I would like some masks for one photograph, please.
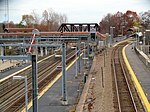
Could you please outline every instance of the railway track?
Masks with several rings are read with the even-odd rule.
[[[15,112],[19,111],[23,109],[25,105],[24,88],[24,81],[20,80],[16,81],[15,82],[11,76],[10,78],[9,78],[3,82],[0,82],[0,112]],[[53,55],[52,57],[45,60],[39,63],[38,64],[38,93],[39,93],[44,89],[47,84],[53,80],[60,71],[60,70],[55,69],[57,68],[57,66],[61,65],[61,60],[60,58],[56,59]],[[28,84],[28,98],[29,102],[31,101],[32,97],[32,83],[31,67],[30,67],[16,75],[27,76]],[[73,60],[75,57],[75,51],[66,51],[68,52],[66,58],[66,64],[69,64],[71,60]]]
[[[135,88],[131,79],[130,75],[127,70],[122,57],[122,51],[123,47],[128,43],[126,42],[124,43],[122,43],[115,47],[112,52],[112,69],[114,78],[113,82],[114,86],[114,103],[115,111],[118,112],[144,112],[144,109],[141,102],[140,98],[139,98]]]

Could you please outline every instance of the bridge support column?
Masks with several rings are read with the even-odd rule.
[[[40,47],[40,52],[42,57],[44,55],[43,51],[43,47]]]
[[[0,56],[4,56],[4,47],[0,47],[0,54],[1,52]],[[2,62],[5,62],[3,60],[2,58]]]
[[[48,50],[46,46],[45,49],[45,55],[48,55]]]
[[[4,56],[4,47],[0,47],[0,50],[1,56]]]
[[[70,44],[66,43],[66,50],[68,50],[69,46],[68,45]]]
[[[36,46],[34,47],[33,48],[33,54],[38,56],[38,47]]]
[[[51,54],[54,54],[54,48],[51,48]]]

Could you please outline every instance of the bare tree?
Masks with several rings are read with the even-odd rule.
[[[101,20],[100,25],[100,32],[105,33],[110,33],[110,30],[109,29],[112,24],[111,20],[112,14],[108,13],[107,16],[106,16]]]
[[[65,14],[61,15],[63,14],[59,14],[57,13],[52,9],[47,9],[49,10],[45,10],[42,15],[43,17],[42,23],[46,25],[47,26],[47,30],[50,31],[56,31],[58,28],[62,23],[67,21],[67,18]]]
[[[16,24],[16,26],[21,28],[24,27],[33,27],[39,29],[41,31],[57,31],[57,30],[62,23],[67,22],[67,16],[64,14],[58,13],[56,12],[52,9],[47,9],[49,10],[44,10],[42,14],[43,15],[40,15],[33,10],[31,13],[32,14],[28,14],[22,15],[22,19],[19,24]]]
[[[33,23],[34,21],[33,25],[34,27],[38,27],[38,26],[40,23],[40,17],[38,13],[37,13],[33,10],[31,14],[33,17],[34,20]]]
[[[34,23],[34,19],[32,15],[22,15],[22,18],[21,23],[27,26],[28,27],[32,27],[33,23]]]
[[[141,21],[141,25],[146,29],[150,29],[150,10],[146,11],[148,12],[141,12],[140,15]]]
[[[110,28],[111,26],[116,28],[112,30],[114,31],[113,32],[115,36],[119,35],[123,33],[129,28],[133,27],[134,26],[138,26],[139,28],[140,24],[139,17],[136,12],[130,11],[129,10],[125,13],[123,13],[118,11],[117,13],[113,14],[108,13],[107,16],[104,17],[99,24],[100,24],[100,32],[103,33],[109,33],[110,35]]]
[[[9,24],[9,28],[14,28],[15,26],[14,22],[12,21],[10,21]]]

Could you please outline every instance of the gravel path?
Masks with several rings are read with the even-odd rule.
[[[91,76],[91,81],[89,85],[88,91],[85,103],[84,102],[83,112],[114,112],[113,101],[113,96],[112,83],[111,66],[111,50],[110,48],[106,54],[106,52],[101,54],[96,55],[94,59],[91,71],[89,76]],[[104,58],[105,56],[105,60]],[[105,61],[105,65],[104,63]]]

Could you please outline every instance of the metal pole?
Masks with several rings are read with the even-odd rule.
[[[23,77],[25,78],[25,100],[26,108],[26,112],[28,112],[28,89],[27,80],[27,76]]]
[[[88,53],[87,51],[88,55],[88,63],[90,63],[90,59],[89,54],[90,50],[89,45],[90,37],[88,37],[87,45],[88,51],[87,49]]]
[[[93,44],[92,47],[92,58],[93,58],[95,54],[94,51],[95,50]]]
[[[81,63],[80,50],[80,38],[78,41],[77,51],[79,52],[77,52],[78,56],[78,72],[80,75],[81,71]]]
[[[123,32],[123,28],[126,26],[122,26],[122,37],[124,33]]]
[[[110,27],[110,47],[112,44],[112,27]]]
[[[33,103],[33,112],[38,112],[38,81],[37,77],[38,79],[37,72],[37,56],[36,55],[32,55],[32,90],[33,90],[32,94],[33,98],[32,97]]]
[[[67,90],[66,77],[66,52],[65,48],[66,50],[66,46],[63,42],[62,47],[62,97],[63,97],[62,101],[63,105],[67,105],[68,104],[67,97]]]
[[[138,44],[138,33],[136,29],[136,47]]]
[[[111,47],[111,35],[109,35],[109,38],[108,47]]]
[[[149,41],[148,43],[148,57],[149,55]]]
[[[138,46],[139,44],[139,28],[138,30]]]
[[[76,60],[77,58],[76,63],[76,72],[75,77],[77,77],[78,73],[78,62],[77,64],[78,60],[78,54],[77,45],[75,51],[76,49]]]
[[[145,38],[145,33],[144,31],[144,35],[143,40],[144,38],[143,43],[145,47],[145,40],[146,36]]]
[[[114,41],[113,36],[114,38],[114,33],[113,28],[114,28],[116,27],[112,27],[112,44]]]
[[[85,49],[86,51],[85,45],[85,41],[84,44],[84,66],[85,64]]]
[[[114,33],[113,35],[113,29],[116,28],[111,26],[110,29],[110,33],[111,37],[110,40],[111,38],[111,43],[110,44],[112,45]]]
[[[96,36],[96,41],[97,39],[96,44],[96,51],[98,51],[98,47],[99,49],[98,45],[99,47],[99,41],[100,41]]]
[[[109,47],[109,43],[108,45],[109,41],[109,33],[106,37],[105,42],[106,40],[106,47]]]
[[[106,50],[104,53],[104,68],[105,66],[105,54]]]
[[[25,82],[25,104],[26,112],[28,112],[28,87],[27,80],[27,76],[13,76],[13,80],[24,80]]]
[[[112,42],[114,42],[114,30],[113,29],[116,27],[112,27],[112,38]]]
[[[47,55],[48,54],[47,49],[47,47],[45,47],[45,55]]]
[[[145,54],[145,40],[146,36],[145,38],[145,33],[144,31],[143,43],[144,46],[143,47],[144,51],[143,51]]]
[[[40,47],[40,55],[43,56],[44,55],[43,51],[43,47]]]

